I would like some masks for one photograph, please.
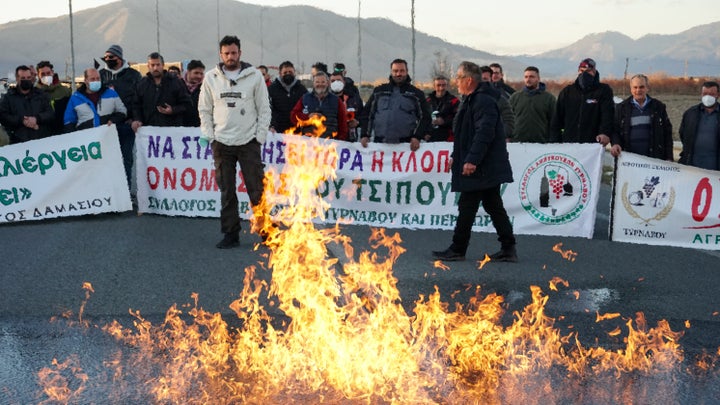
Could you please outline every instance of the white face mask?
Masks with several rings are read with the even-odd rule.
[[[52,85],[53,81],[53,76],[44,76],[41,78],[41,82],[45,85],[48,86]]]
[[[336,80],[336,81],[331,82],[330,89],[335,93],[340,93],[344,88],[344,82],[340,80]]]
[[[709,108],[716,104],[717,99],[714,97],[710,95],[706,95],[701,97],[703,98],[701,99],[704,106]]]

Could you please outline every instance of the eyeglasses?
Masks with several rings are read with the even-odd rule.
[[[458,80],[462,79],[468,76],[457,74],[459,75],[456,75],[455,79]]]

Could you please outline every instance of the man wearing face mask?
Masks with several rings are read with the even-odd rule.
[[[72,132],[78,130],[97,127],[101,125],[112,125],[125,120],[127,111],[118,94],[112,89],[107,87],[101,82],[99,72],[93,68],[89,68],[84,71],[84,83],[80,85],[71,97],[64,114],[64,120],[65,132]]]
[[[51,102],[51,106],[54,110],[55,118],[51,130],[52,134],[58,134],[63,132],[63,116],[70,97],[72,92],[70,88],[61,84],[58,77],[53,70],[53,65],[48,61],[42,61],[37,64],[37,73],[40,79],[36,86],[39,89],[45,92],[49,95]]]
[[[329,91],[329,80],[326,72],[318,71],[313,78],[313,91],[305,94],[297,103],[291,112],[291,121],[296,127],[299,120],[307,120],[312,116],[325,117],[324,125],[326,130],[318,136],[325,138],[333,138],[343,140],[347,140],[348,131],[346,111],[344,103],[333,93]],[[313,133],[315,127],[302,127],[300,131],[304,134]]]
[[[555,113],[552,120],[550,131],[550,142],[575,143],[599,143],[605,146],[610,142],[610,136],[613,132],[614,106],[612,89],[606,83],[601,83],[594,59],[586,58],[579,63],[578,70],[578,76],[574,83],[564,88],[558,96]]]
[[[308,92],[306,88],[296,79],[294,65],[289,61],[284,61],[279,66],[279,75],[268,88],[271,112],[271,123],[270,130],[274,132],[283,133],[287,130],[292,127],[290,112],[304,94]]]
[[[50,98],[46,93],[34,87],[30,68],[24,64],[16,68],[15,75],[17,84],[15,88],[10,88],[0,101],[0,123],[7,131],[10,139],[10,143],[14,144],[42,138],[51,135],[51,128],[54,118],[54,112],[50,104]]]
[[[358,127],[359,123],[358,117],[362,112],[363,106],[363,102],[359,92],[350,91],[345,87],[349,84],[342,74],[336,70],[332,74],[330,77],[330,89],[343,103],[347,112],[347,119],[348,131],[347,140],[353,142],[357,140],[356,128]]]
[[[720,106],[717,101],[720,91],[720,83],[713,81],[709,81],[702,84],[701,103],[684,112],[679,130],[679,134],[683,147],[679,160],[680,163],[710,170],[720,170]]]

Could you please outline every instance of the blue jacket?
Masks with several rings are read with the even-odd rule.
[[[507,149],[503,124],[496,100],[491,94],[497,93],[496,89],[490,87],[489,82],[481,82],[472,94],[464,97],[460,104],[453,126],[454,140],[452,170],[452,191],[459,192],[484,190],[505,183],[513,182],[512,170]],[[478,166],[473,174],[467,176],[462,174],[464,163],[470,163]]]
[[[119,95],[114,89],[108,88],[103,85],[99,91],[100,95],[97,106],[87,97],[87,88],[85,84],[82,84],[75,93],[71,96],[65,111],[64,118],[64,128],[65,132],[70,132],[82,129],[91,128],[106,124],[109,120],[116,124],[124,121],[126,117],[127,111]]]

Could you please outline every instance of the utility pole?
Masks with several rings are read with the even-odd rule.
[[[411,18],[412,40],[412,77],[415,78],[415,71],[416,51],[415,28],[415,1],[411,0]]]
[[[156,25],[157,45],[157,52],[160,53],[160,27],[159,6],[159,0],[156,0]]]
[[[362,56],[361,45],[361,36],[362,38],[361,31],[361,0],[358,0],[358,18],[357,16],[358,36],[357,57],[359,73],[358,84],[360,85],[362,82],[362,61],[361,54]]]
[[[71,88],[73,92],[76,90],[75,75],[75,64],[74,41],[74,36],[73,19],[72,4],[72,0],[69,0],[69,11],[70,33],[71,57]]]

